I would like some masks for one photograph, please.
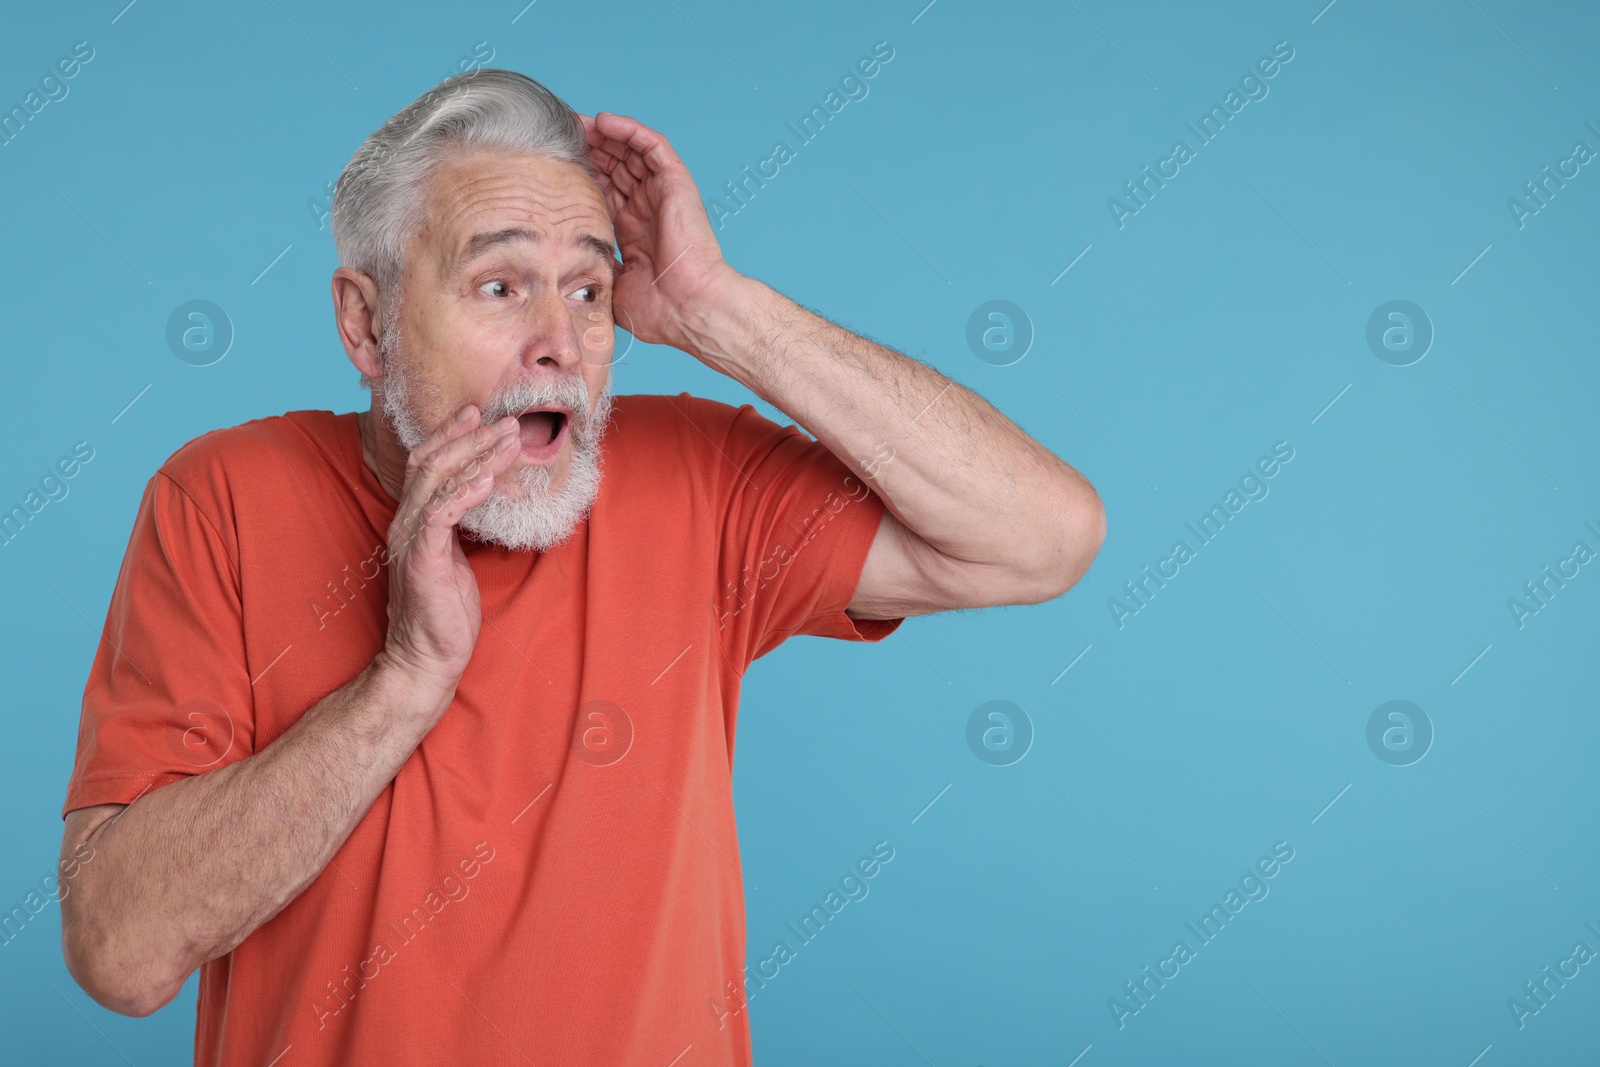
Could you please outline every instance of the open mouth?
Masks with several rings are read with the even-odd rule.
[[[524,412],[518,416],[521,450],[524,457],[536,461],[546,461],[556,454],[568,429],[570,417],[566,411],[559,409],[542,409]]]
[[[567,420],[567,414],[558,410],[530,411],[518,416],[524,438],[531,438],[536,442],[553,443],[561,431]]]

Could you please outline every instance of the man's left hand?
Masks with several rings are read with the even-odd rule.
[[[695,185],[687,169],[664,136],[632,118],[603,111],[594,116],[578,115],[587,132],[591,158],[605,176],[602,183],[623,261],[614,284],[613,319],[641,341],[693,350],[689,327],[698,312],[739,275],[724,260]]]

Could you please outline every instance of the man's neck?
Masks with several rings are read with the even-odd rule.
[[[397,440],[381,417],[376,417],[369,411],[357,411],[358,426],[363,461],[389,496],[398,503],[403,490],[406,457]],[[386,442],[393,451],[393,455],[386,455],[389,450],[382,447]]]

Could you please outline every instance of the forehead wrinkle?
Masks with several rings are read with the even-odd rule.
[[[462,182],[450,173],[464,166],[461,161],[451,161],[437,168],[434,176],[442,181],[447,194],[454,194],[429,221],[445,219],[445,227],[433,227],[440,245],[437,258],[441,277],[446,277],[464,256],[465,248],[450,240],[445,230],[459,220],[459,229],[473,230],[473,217],[505,213],[509,228],[536,220],[547,223],[549,228],[558,228],[575,222],[592,221],[602,224],[596,227],[604,235],[611,230],[609,212],[598,210],[593,197],[583,195],[592,187],[563,172],[555,183],[542,182],[529,186],[518,173],[471,171]],[[603,258],[614,278],[616,268],[614,244],[601,239],[592,242],[596,258]],[[552,184],[571,188],[549,188]]]
[[[542,244],[541,220],[535,218],[480,230],[471,221],[476,214],[500,215],[493,205],[485,205],[486,212],[467,212],[463,218],[464,240],[451,240],[445,232],[439,233],[438,261],[441,277],[447,277],[463,263],[492,247],[508,243],[518,236]],[[607,219],[606,224],[598,227],[584,226],[585,231],[575,235],[566,243],[591,253],[594,258],[603,260],[614,277],[616,267],[614,243],[608,239],[611,227]],[[548,229],[560,229],[574,223],[581,225],[594,221],[593,213],[582,210],[581,204],[578,209],[549,221]],[[518,220],[530,213],[513,211]]]
[[[446,274],[450,273],[493,248],[520,241],[542,244],[545,238],[539,231],[523,225],[512,225],[493,230],[480,231],[469,237],[458,253],[452,257],[445,249]],[[614,279],[616,266],[614,245],[591,233],[583,232],[574,235],[567,244],[602,262]]]

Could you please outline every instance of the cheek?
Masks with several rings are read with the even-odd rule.
[[[483,309],[464,314],[446,322],[444,329],[437,330],[432,340],[434,346],[429,353],[444,374],[460,380],[481,378],[498,381],[507,364],[515,361],[528,336],[526,322],[508,310]]]
[[[414,381],[412,402],[418,414],[428,417],[437,425],[454,413],[463,402],[479,402],[492,393],[496,383],[502,379],[506,351],[515,351],[515,348],[483,331],[464,331],[449,337],[440,336],[432,339],[433,347],[423,350],[420,345],[407,350]]]
[[[597,309],[580,316],[577,323],[579,331],[583,354],[586,360],[602,359],[610,354],[615,341],[614,325],[611,317],[605,310]]]
[[[399,338],[409,361],[426,365],[428,371],[437,376],[449,372],[448,362],[440,359],[438,354],[479,347],[483,344],[486,332],[481,324],[454,306],[446,306],[405,308],[406,319]]]

